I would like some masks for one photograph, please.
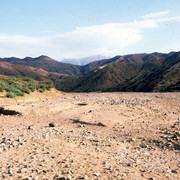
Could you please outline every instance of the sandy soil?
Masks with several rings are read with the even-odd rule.
[[[19,112],[23,115],[0,115],[0,179],[24,179],[28,180],[33,179],[87,179],[112,180],[116,179],[123,180],[139,180],[147,179],[151,180],[168,179],[176,180],[180,179],[180,93],[87,93],[67,94],[61,95],[57,93],[49,99],[36,96],[36,100],[29,98],[19,101],[7,102],[4,98],[0,100],[1,106],[6,110],[14,110]]]

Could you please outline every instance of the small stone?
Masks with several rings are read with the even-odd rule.
[[[33,126],[31,125],[29,126],[28,127],[29,130],[33,130]]]
[[[45,174],[48,172],[45,170],[41,171]]]
[[[177,174],[179,173],[175,170],[171,170],[172,173]]]
[[[143,173],[147,171],[144,169],[139,170]]]
[[[51,122],[53,123],[49,123],[49,127],[56,127],[57,125],[58,124]]]
[[[32,180],[38,180],[40,178],[37,176],[35,177],[33,177]]]
[[[68,175],[66,178],[67,180],[71,180],[72,179],[71,175]]]
[[[72,180],[67,177],[61,177],[56,179],[57,180]]]
[[[66,163],[65,168],[69,168],[70,166],[71,165],[67,164]]]
[[[100,148],[96,148],[97,153],[98,152],[101,152],[101,149]]]
[[[22,142],[22,138],[20,137],[18,137],[17,141],[20,142]]]
[[[127,163],[126,166],[129,167],[133,165],[131,163]]]
[[[109,166],[108,170],[112,171],[113,170],[112,166]]]
[[[88,176],[86,175],[82,178],[87,179],[88,179]]]
[[[8,170],[8,174],[12,174],[12,170]]]
[[[20,169],[16,172],[18,173],[22,173],[21,169]]]
[[[97,172],[92,175],[96,176],[98,176],[102,175],[98,172]]]

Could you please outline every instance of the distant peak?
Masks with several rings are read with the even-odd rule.
[[[54,60],[49,57],[44,55],[43,55],[40,56],[35,59],[46,60]]]
[[[37,58],[49,58],[49,57],[45,55],[42,55]]]

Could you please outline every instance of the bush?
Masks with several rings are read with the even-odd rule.
[[[46,87],[47,90],[49,90],[54,87],[53,86],[52,82],[47,82],[45,87]]]
[[[3,92],[4,89],[0,86],[0,92]]]
[[[159,89],[159,91],[166,91],[168,88],[168,86],[166,85],[162,85]]]
[[[24,92],[23,92],[18,89],[14,88],[10,88],[8,91],[8,92],[12,92],[13,93],[17,96],[23,96],[24,94]]]
[[[31,90],[26,87],[21,90],[21,91],[27,94],[30,94]]]
[[[25,92],[26,93],[29,94],[29,93],[34,91],[36,90],[42,93],[47,89],[48,90],[49,90],[53,87],[53,83],[50,81],[36,81],[29,78],[20,78],[9,76],[0,76],[0,92],[1,92],[5,90],[7,92],[5,96],[6,97],[12,98],[18,96],[23,96]]]
[[[16,97],[16,95],[12,92],[7,92],[5,96],[3,97],[12,98]]]
[[[24,84],[20,82],[16,82],[16,81],[12,83],[12,85],[13,87],[18,89],[22,89],[23,85]]]
[[[40,88],[39,91],[41,93],[43,93],[45,90],[46,89]]]
[[[36,89],[36,84],[33,82],[28,82],[27,84],[27,88],[31,90],[33,93]]]
[[[6,90],[7,87],[6,84],[1,81],[0,82],[0,92],[3,92],[1,91]]]

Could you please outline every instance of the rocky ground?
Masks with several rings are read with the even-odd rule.
[[[112,180],[116,179],[123,180],[139,180],[147,179],[151,180],[168,179],[176,180],[180,179],[180,93],[80,93],[78,94],[66,94],[55,97],[51,99],[42,99],[38,101],[20,101],[12,102],[7,104],[5,100],[1,101],[1,107],[0,126],[0,179],[22,179],[26,180],[37,179],[54,179],[58,180],[65,179],[87,179]]]

